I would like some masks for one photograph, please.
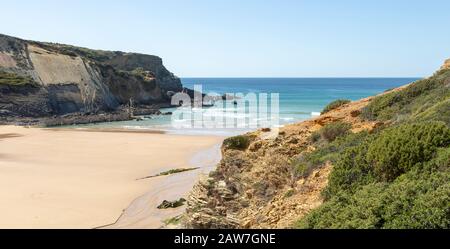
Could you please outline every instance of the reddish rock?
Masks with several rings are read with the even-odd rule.
[[[361,113],[361,111],[359,110],[353,110],[355,111],[351,111],[350,115],[351,113],[351,117],[358,117]]]

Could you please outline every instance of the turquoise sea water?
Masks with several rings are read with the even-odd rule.
[[[185,87],[192,88],[196,85],[201,85],[204,93],[214,92],[219,94],[234,93],[241,93],[245,94],[252,93],[279,93],[279,123],[282,125],[308,119],[321,112],[324,107],[330,102],[337,99],[346,99],[355,100],[381,93],[387,90],[415,81],[418,78],[183,78],[182,82]],[[204,128],[198,129],[192,128],[174,129],[171,116],[155,116],[141,121],[137,121],[115,122],[89,125],[89,127],[116,127],[135,129],[157,129],[180,134],[205,134],[232,135],[248,130],[248,128],[240,129],[208,129]],[[223,106],[214,106],[214,115],[223,110]],[[175,109],[171,108],[162,111],[175,111]],[[182,120],[189,123],[192,120]]]

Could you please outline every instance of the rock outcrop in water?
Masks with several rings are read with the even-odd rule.
[[[141,113],[152,113],[157,107],[170,105],[170,96],[175,92],[179,92],[183,90],[180,79],[175,76],[164,67],[161,58],[152,55],[94,50],[66,45],[28,41],[0,34],[0,121],[7,122],[21,120],[25,122],[37,119],[41,120],[56,117],[72,116],[73,122],[82,121],[88,122],[98,120],[117,119],[121,120],[129,118],[124,113],[127,105],[132,101],[134,106],[139,109]],[[104,117],[92,117],[100,114]]]

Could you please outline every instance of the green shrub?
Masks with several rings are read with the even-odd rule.
[[[100,50],[94,50],[86,48],[81,47],[77,47],[69,45],[57,44],[52,43],[48,43],[46,44],[45,45],[45,49],[68,55],[73,57],[80,56],[86,57],[92,60],[97,61],[103,62],[108,60],[112,58],[114,56],[115,52],[104,51]]]
[[[369,120],[392,120],[397,122],[423,120],[442,120],[442,118],[436,110],[437,106],[441,106],[443,111],[447,105],[442,106],[442,103],[450,101],[450,87],[447,86],[450,79],[450,70],[441,70],[433,76],[413,83],[401,90],[382,95],[374,98],[368,106],[362,109],[362,117]],[[417,116],[430,111],[433,107],[435,110],[430,112],[436,114],[425,116],[420,119],[416,119]],[[450,119],[448,111],[444,116],[448,121]]]
[[[295,190],[291,189],[290,189],[284,194],[284,198],[288,198],[292,197],[295,193]]]
[[[355,146],[359,145],[363,141],[369,137],[369,133],[366,131],[356,133],[351,133],[345,136],[338,137],[336,140],[331,143],[320,144],[318,148],[313,151],[308,153],[302,154],[297,158],[293,161],[293,165],[295,172],[296,176],[300,177],[304,177],[306,176],[319,166],[324,165],[328,161],[335,163],[340,155],[344,149]]]
[[[325,198],[329,199],[342,191],[349,192],[353,192],[362,186],[379,181],[392,181],[402,174],[412,170],[415,166],[419,166],[433,158],[440,147],[447,147],[450,143],[450,129],[440,122],[426,122],[426,123],[402,125],[385,130],[378,134],[366,138],[364,142],[356,146],[346,148],[343,152],[339,152],[339,157],[334,164],[334,168],[329,178],[329,182],[323,193]]]
[[[328,124],[321,128],[320,133],[322,138],[329,142],[333,141],[337,138],[349,134],[352,127],[350,124],[342,122],[338,121],[340,122],[336,122],[329,124]]]
[[[183,215],[177,215],[179,216],[172,217],[167,219],[163,221],[165,225],[178,225],[182,222],[183,218]]]
[[[445,124],[437,122],[431,123],[409,124],[389,129],[381,133],[379,137],[369,146],[367,154],[367,162],[373,166],[375,173],[380,180],[389,181],[393,180],[402,174],[412,169],[416,164],[430,160],[435,153],[438,147],[444,147],[450,144],[450,130]]]
[[[391,229],[403,229],[408,228],[415,229],[450,228],[450,181],[450,174],[448,170],[447,172],[437,172],[429,174],[418,174],[414,172],[406,174],[390,185],[386,192],[381,196],[384,200],[384,205],[382,210],[382,216],[385,221],[383,227]]]
[[[328,112],[351,102],[351,100],[342,99],[338,99],[330,103],[323,109],[322,114],[324,114]]]
[[[318,142],[321,138],[321,136],[320,132],[313,132],[310,137],[309,140],[310,138],[310,142],[314,143]]]
[[[450,167],[450,147],[446,147],[448,148],[442,148],[438,149],[437,153],[435,158],[426,164],[425,168],[432,171],[441,171],[448,170]]]
[[[441,121],[445,122],[450,128],[450,95],[449,98],[434,105],[423,111],[416,114],[414,118],[420,121],[432,120]]]
[[[349,229],[362,228],[366,229],[371,228],[380,228],[379,224],[381,219],[377,214],[377,212],[382,206],[381,200],[379,197],[384,191],[384,184],[374,184],[366,187],[353,195],[343,192],[336,196],[332,199],[323,204],[319,208],[314,210],[297,222],[296,227],[304,229]]]
[[[297,177],[306,177],[310,170],[310,165],[307,164],[309,163],[303,162],[295,162],[294,167],[295,173]]]
[[[242,135],[238,135],[240,136],[231,137],[224,140],[223,145],[225,149],[243,150],[247,149],[250,143],[250,139],[248,136]]]
[[[33,79],[31,77],[27,76],[20,76],[14,73],[11,73],[0,71],[0,85],[3,84],[3,85],[20,86],[30,84],[30,85],[34,85],[35,83]]]
[[[312,228],[316,229],[325,228],[344,228],[349,229],[353,228],[362,229],[384,228],[399,229],[411,228],[420,229],[443,228],[447,229],[450,228],[450,206],[447,204],[450,203],[450,175],[448,171],[446,172],[436,173],[429,175],[417,175],[410,173],[401,177],[391,184],[385,183],[374,183],[366,185],[353,194],[342,192],[325,203],[320,207],[310,213],[295,224],[299,228]]]
[[[347,192],[352,193],[359,189],[362,186],[375,182],[375,178],[372,167],[367,163],[366,156],[369,142],[363,142],[361,145],[345,149],[339,156],[339,158],[335,164],[333,170],[330,175],[328,184],[322,194],[327,201],[341,192]]]
[[[378,119],[383,120],[387,120],[393,117],[393,112],[392,107],[396,101],[397,93],[393,92],[375,98],[369,105],[362,109],[362,117],[368,120],[376,120]]]
[[[450,228],[450,168],[450,128],[441,122],[424,122],[413,124],[406,124],[395,126],[374,134],[368,135],[363,139],[351,139],[343,137],[336,140],[333,144],[342,141],[349,141],[341,144],[345,149],[339,152],[329,179],[328,185],[323,192],[325,203],[296,223],[298,228]],[[355,134],[346,136],[358,136]]]

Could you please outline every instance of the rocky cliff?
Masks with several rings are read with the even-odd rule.
[[[94,50],[66,45],[28,41],[0,34],[0,109],[2,116],[28,118],[34,118],[56,116],[77,113],[82,115],[103,112],[109,113],[118,110],[132,100],[136,107],[149,108],[161,105],[169,105],[171,93],[182,91],[181,81],[164,67],[161,58],[152,55]]]
[[[246,134],[250,141],[248,148],[241,150],[231,149],[223,147],[223,158],[216,170],[199,181],[194,187],[188,199],[188,205],[185,223],[186,227],[193,228],[285,228],[292,227],[295,221],[322,204],[323,200],[321,193],[328,183],[328,177],[332,168],[331,163],[326,163],[315,169],[305,177],[298,176],[292,164],[292,159],[304,153],[315,150],[314,145],[310,139],[312,134],[328,124],[336,122],[344,122],[351,123],[353,132],[358,132],[366,129],[370,130],[382,124],[374,121],[365,121],[359,117],[361,109],[365,107],[373,98],[368,98],[359,101],[344,105],[326,114],[314,119],[287,126],[281,129],[278,137],[274,138],[268,137],[266,131],[262,130]]]

